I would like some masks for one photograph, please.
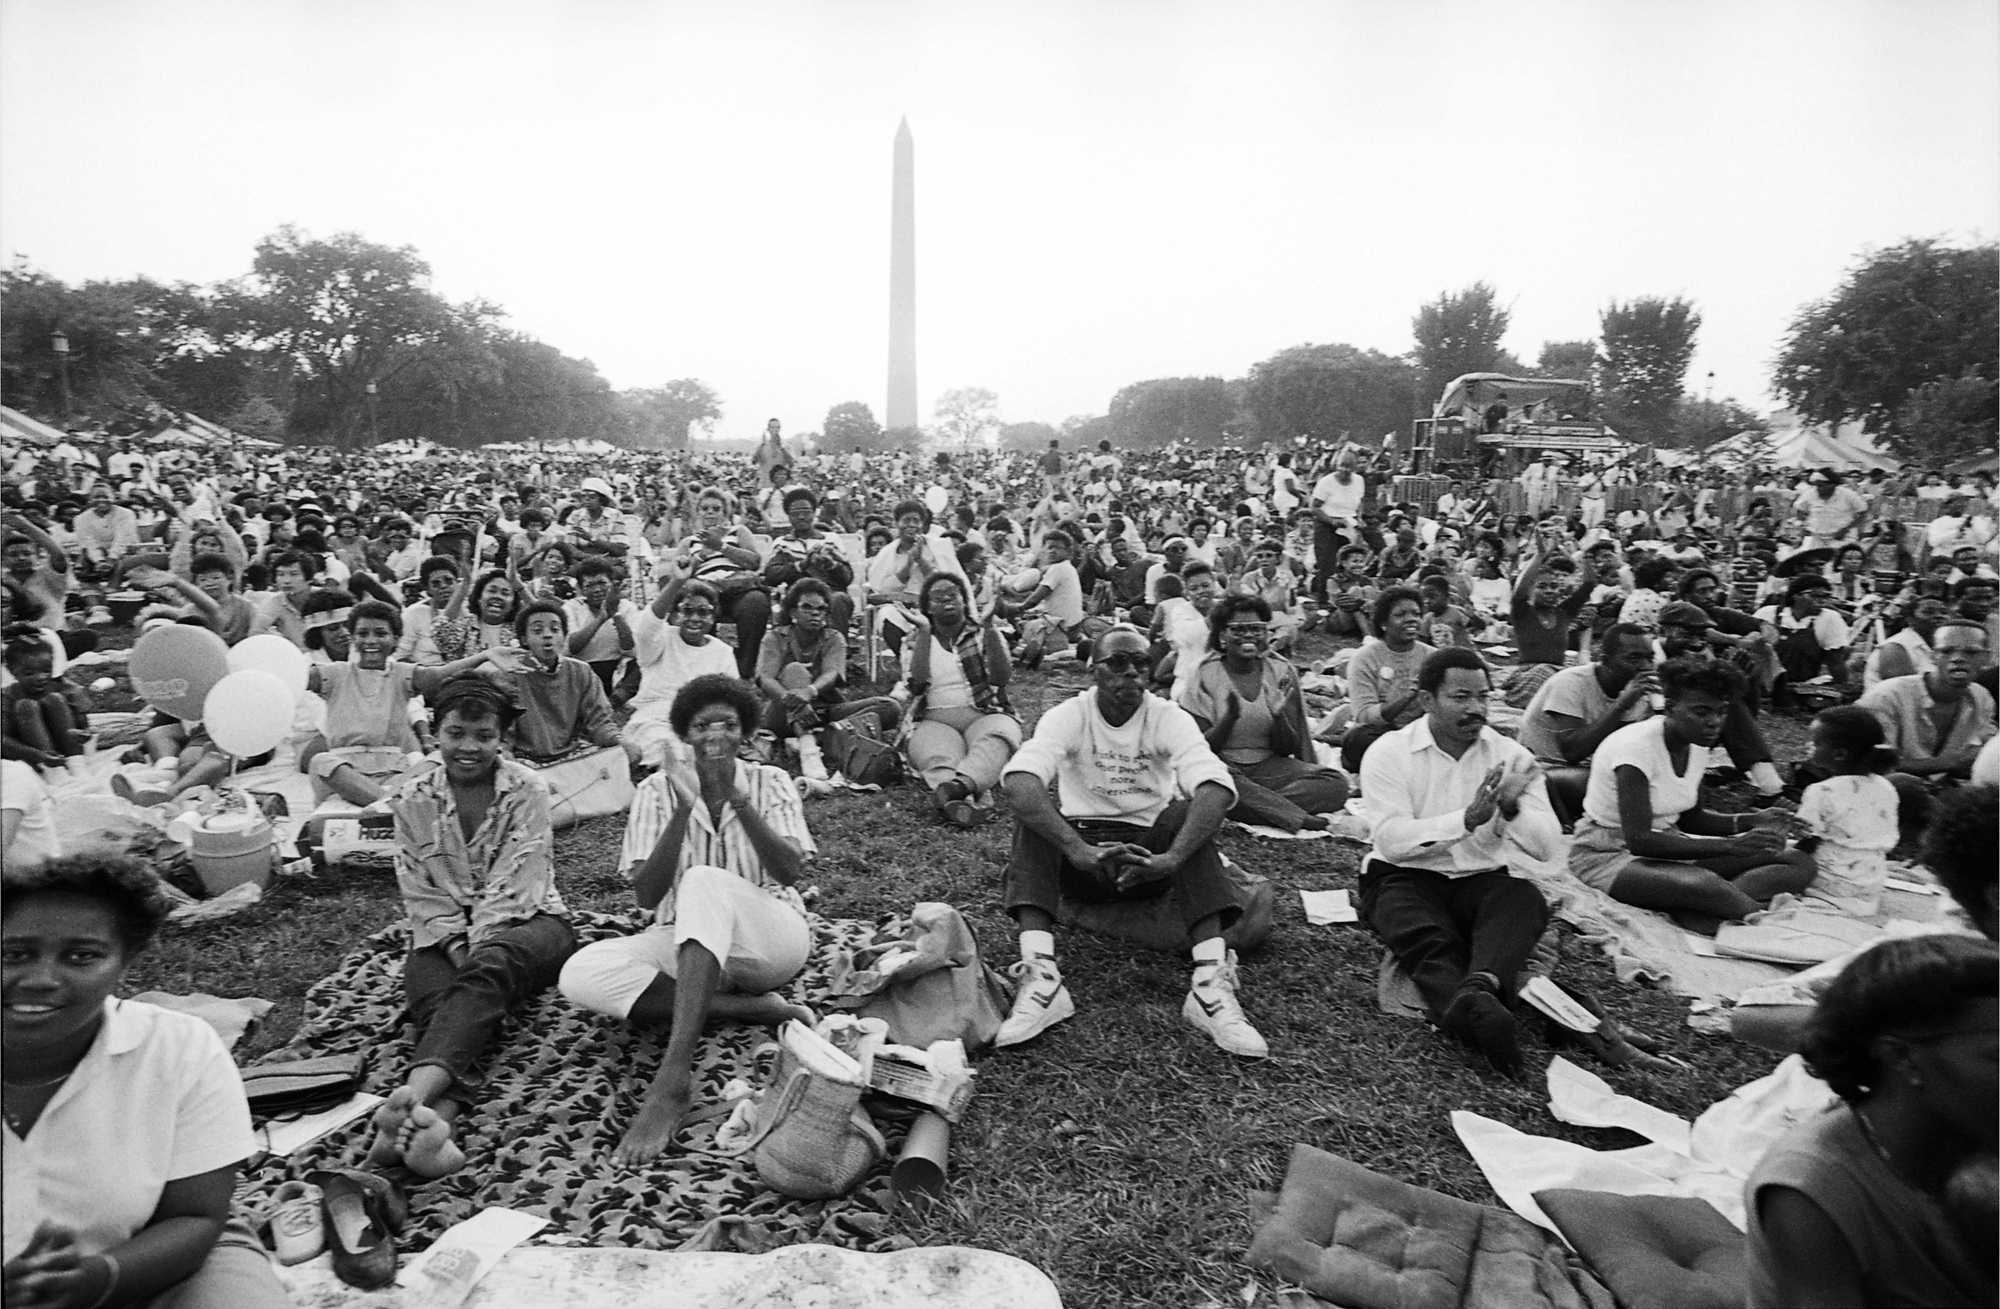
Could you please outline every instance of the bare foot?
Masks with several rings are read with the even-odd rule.
[[[651,1162],[667,1149],[691,1108],[691,1088],[685,1083],[670,1087],[656,1083],[650,1090],[637,1115],[612,1154],[613,1166],[638,1167]]]
[[[465,1165],[466,1156],[452,1138],[452,1123],[429,1106],[418,1105],[409,1114],[397,1138],[400,1155],[410,1171],[427,1178],[443,1177]]]
[[[392,1165],[403,1161],[402,1137],[413,1112],[424,1107],[415,1088],[405,1085],[396,1089],[375,1112],[373,1119],[376,1135],[368,1153],[367,1162],[374,1166]]]

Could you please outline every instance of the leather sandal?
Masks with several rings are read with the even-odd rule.
[[[306,1181],[321,1188],[327,1238],[334,1272],[344,1283],[364,1290],[380,1288],[393,1282],[397,1271],[397,1253],[393,1236],[402,1230],[407,1214],[407,1202],[400,1189],[385,1179],[358,1169],[318,1170],[307,1174]]]

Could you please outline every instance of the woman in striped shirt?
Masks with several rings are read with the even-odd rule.
[[[612,1155],[615,1165],[641,1166],[665,1152],[692,1106],[692,1066],[701,1030],[710,1018],[775,1025],[792,1018],[813,1022],[812,1013],[777,993],[805,967],[812,935],[796,884],[816,848],[807,829],[798,792],[784,769],[743,761],[738,752],[761,712],[755,692],[740,679],[710,674],[689,681],[674,698],[669,724],[692,750],[692,764],[673,758],[639,786],[630,812],[623,854],[640,908],[654,912],[655,923],[637,936],[597,942],[576,953],[562,971],[559,988],[573,1004],[636,1023],[671,1026],[667,1046],[640,1110]]]

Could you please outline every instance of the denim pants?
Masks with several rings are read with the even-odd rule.
[[[576,936],[568,921],[550,915],[540,914],[510,926],[470,949],[462,966],[455,966],[443,946],[414,949],[406,959],[404,981],[408,1007],[417,1033],[413,1066],[434,1065],[452,1074],[454,1093],[470,1088],[472,1068],[493,1043],[510,1010],[552,985],[576,945]]]
[[[1365,862],[1359,880],[1358,911],[1412,980],[1433,1020],[1440,1020],[1463,981],[1474,973],[1485,972],[1497,977],[1502,998],[1511,1002],[1516,979],[1546,927],[1550,911],[1538,888],[1499,870],[1450,877],[1428,870],[1404,868],[1372,858]]]
[[[1190,929],[1212,915],[1219,915],[1219,927],[1225,931],[1241,913],[1240,903],[1224,871],[1218,849],[1212,840],[1199,846],[1169,879],[1120,890],[1113,875],[1092,875],[1066,862],[1058,846],[1017,822],[1011,856],[1003,880],[1003,905],[1012,916],[1025,907],[1039,908],[1054,918],[1062,895],[1093,902],[1151,899],[1173,890],[1178,896],[1184,922]],[[1184,822],[1190,807],[1182,800],[1169,805],[1150,827],[1099,820],[1068,820],[1081,837],[1092,845],[1136,844],[1156,853],[1168,850]]]

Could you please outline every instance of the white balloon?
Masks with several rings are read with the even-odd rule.
[[[296,702],[289,688],[276,674],[258,669],[244,669],[230,674],[215,684],[203,705],[203,723],[215,745],[240,759],[255,756],[274,748],[290,731]]]
[[[310,664],[305,654],[284,637],[275,633],[267,633],[247,638],[229,650],[227,662],[231,672],[255,670],[273,674],[285,685],[294,703],[303,696],[307,688]]]

